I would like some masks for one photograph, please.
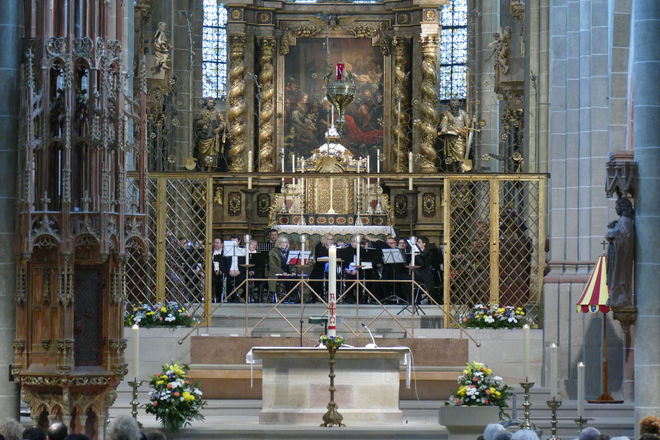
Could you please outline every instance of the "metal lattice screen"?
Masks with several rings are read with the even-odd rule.
[[[208,227],[211,221],[207,207],[208,189],[208,180],[204,178],[194,178],[159,177],[147,179],[145,192],[147,225],[147,251],[143,252],[137,243],[129,243],[127,269],[127,301],[130,306],[160,303],[175,301],[182,305],[201,321],[205,318],[207,257],[205,246]]]
[[[538,321],[542,275],[543,256],[542,242],[543,230],[542,217],[542,179],[521,179],[486,178],[446,180],[445,196],[448,209],[446,217],[445,282],[445,310],[457,319],[478,304],[498,304],[502,306],[520,306],[525,308],[529,316]]]

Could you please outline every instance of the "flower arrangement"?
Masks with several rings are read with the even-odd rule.
[[[503,415],[504,408],[508,407],[507,401],[511,395],[511,387],[503,383],[501,377],[492,375],[492,371],[483,363],[473,361],[466,364],[466,368],[457,380],[459,387],[457,391],[453,394],[454,401],[456,405],[476,406],[498,406],[500,409],[500,415]]]
[[[344,338],[340,336],[333,336],[321,335],[319,339],[319,343],[326,347],[330,347],[339,348],[344,342]]]
[[[525,323],[532,324],[531,320],[527,318],[524,310],[520,307],[507,306],[501,307],[497,305],[485,305],[477,304],[470,313],[461,315],[460,321],[465,327],[488,328],[521,328]]]
[[[191,384],[188,374],[189,368],[187,364],[172,363],[163,365],[161,372],[153,375],[151,381],[150,403],[146,404],[146,412],[155,415],[167,431],[177,431],[182,427],[189,426],[192,420],[204,420],[201,410],[207,403],[201,398],[202,392],[196,384]]]
[[[185,308],[176,302],[168,302],[164,304],[158,303],[153,305],[143,304],[143,305],[127,309],[124,314],[124,326],[131,326],[137,324],[142,328],[161,327],[170,327],[185,326],[189,327],[193,325],[197,322]]]

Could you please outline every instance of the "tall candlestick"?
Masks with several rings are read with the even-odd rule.
[[[415,254],[416,238],[417,237],[413,236],[411,238],[411,260],[410,264],[411,266],[415,266]]]
[[[356,266],[359,266],[360,264],[360,252],[361,238],[360,234],[357,234],[356,237],[357,246],[356,251]]]
[[[529,366],[530,344],[530,328],[528,324],[523,325],[523,376],[525,381],[528,382],[529,370]]]
[[[248,165],[247,169],[250,174],[253,170],[253,151],[249,149],[248,154]],[[248,189],[252,189],[252,178],[250,175],[248,178]]]
[[[579,361],[577,369],[578,376],[577,385],[577,417],[580,418],[584,416],[585,389],[585,364]]]
[[[376,154],[377,162],[377,172],[380,173],[380,151],[381,150],[377,149],[377,156]]]
[[[245,264],[248,265],[249,263],[249,246],[250,240],[251,238],[249,234],[247,234],[244,236],[245,246]]]
[[[413,153],[411,152],[409,152],[408,159],[409,163],[408,165],[408,169],[409,173],[413,173],[414,166],[413,159]]]
[[[132,366],[133,376],[138,379],[139,375],[139,328],[138,324],[134,324],[131,329],[132,337]]]
[[[367,174],[370,173],[370,156],[367,156],[366,161],[366,170]]]
[[[550,347],[550,380],[551,398],[558,398],[558,374],[557,351],[557,345],[553,342]]]
[[[336,245],[330,245],[328,253],[328,305],[329,309],[328,330],[328,337],[336,336],[336,263],[337,265],[336,256]]]

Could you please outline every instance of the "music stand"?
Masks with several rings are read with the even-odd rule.
[[[223,256],[228,257],[245,257],[246,253],[246,248],[241,248],[236,242],[232,240],[227,240],[229,241],[224,241],[223,246]],[[240,290],[235,297],[240,300]],[[246,295],[248,294],[247,288],[245,289]],[[234,278],[234,287],[236,281]],[[245,274],[247,277],[247,269]],[[240,273],[240,266],[238,266],[239,270]],[[225,274],[226,277],[229,274]],[[231,262],[230,267],[231,269]],[[237,262],[238,265],[238,259]]]
[[[406,263],[403,252],[400,248],[385,248],[381,249],[383,256],[383,264],[389,265],[402,264]],[[402,302],[407,305],[409,304],[407,300],[399,296],[395,293],[393,293],[382,300],[383,302],[388,301],[396,301],[396,303]],[[398,282],[396,274],[397,273],[396,268],[392,265],[392,272],[394,276],[394,280]],[[396,289],[393,291],[396,292]]]

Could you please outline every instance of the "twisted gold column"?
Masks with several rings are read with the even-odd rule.
[[[229,35],[230,49],[230,64],[228,102],[228,108],[227,115],[231,146],[228,153],[229,164],[231,171],[242,171],[245,167],[245,161],[243,157],[246,147],[246,123],[245,119],[246,113],[245,94],[245,69],[244,54],[246,39],[246,35]]]
[[[273,171],[273,144],[272,140],[273,130],[273,121],[274,107],[273,102],[274,90],[273,81],[274,75],[273,56],[276,45],[276,40],[272,37],[264,37],[257,40],[260,47],[260,56],[259,60],[260,70],[258,79],[261,86],[261,92],[259,122],[259,171],[264,172],[269,172]]]
[[[423,172],[436,172],[436,167],[437,153],[434,147],[435,140],[437,136],[437,127],[439,120],[437,108],[438,95],[437,86],[436,55],[439,38],[437,34],[432,35],[422,35],[419,40],[422,47],[423,60],[422,62],[421,107],[420,129],[421,133],[420,151],[422,156],[421,161],[421,168]]]
[[[408,170],[408,153],[410,142],[408,131],[410,121],[409,110],[409,104],[410,96],[409,91],[410,75],[408,75],[411,63],[409,51],[409,41],[401,38],[395,38],[392,43],[394,47],[394,83],[392,105],[393,124],[391,129],[392,135],[393,167],[395,172],[403,172]]]

